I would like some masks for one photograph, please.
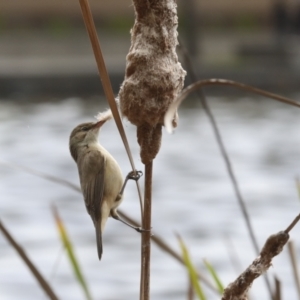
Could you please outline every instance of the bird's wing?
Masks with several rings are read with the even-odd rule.
[[[86,179],[85,182],[82,186],[82,190],[87,210],[94,222],[101,222],[101,207],[103,198],[104,190],[104,181],[106,160],[104,156],[98,151],[92,151],[86,155],[84,159],[85,160],[84,164],[86,167],[86,171],[85,169],[84,174]]]

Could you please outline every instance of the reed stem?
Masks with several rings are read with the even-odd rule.
[[[151,222],[152,200],[152,180],[153,160],[151,162],[145,165],[145,179],[144,202],[143,225],[143,227],[146,231],[142,235],[141,263],[141,276],[140,297],[141,300],[150,300],[150,269],[151,247]]]
[[[0,229],[3,233],[6,238],[12,246],[17,252],[18,254],[24,262],[28,267],[42,288],[51,300],[57,300],[59,299],[54,292],[47,282],[26,254],[22,248],[16,241],[9,232],[3,223],[0,220]]]

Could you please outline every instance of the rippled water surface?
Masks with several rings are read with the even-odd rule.
[[[50,283],[61,299],[84,300],[84,295],[77,284],[67,259],[63,253],[51,212],[51,203],[56,205],[64,221],[94,298],[107,300],[138,299],[140,266],[140,234],[113,219],[109,220],[104,235],[104,253],[101,263],[97,258],[93,225],[86,211],[80,194],[68,188],[27,173],[23,170],[2,164],[22,165],[78,184],[77,169],[69,154],[68,139],[70,131],[80,122],[93,120],[93,116],[106,107],[97,99],[66,99],[61,101],[30,103],[16,103],[6,100],[0,102],[0,213],[1,219]],[[173,135],[164,133],[161,150],[154,163],[153,202],[153,233],[162,237],[175,249],[179,249],[175,234],[180,233],[190,250],[194,263],[205,273],[203,257],[212,262],[225,286],[256,257],[243,218],[210,125],[204,113],[197,105],[180,109],[180,125]],[[245,98],[232,100],[217,98],[209,98],[241,188],[259,244],[262,246],[267,236],[286,228],[299,211],[299,202],[294,180],[300,174],[300,110],[267,100]],[[5,300],[28,299],[45,299],[44,293],[4,237],[0,234],[0,298]],[[185,299],[188,286],[187,274],[181,265],[154,245],[152,249],[152,270],[151,287],[152,299]],[[114,122],[108,122],[102,129],[100,141],[117,159],[125,175],[131,169]],[[284,299],[295,299],[296,295],[287,249],[275,259],[269,275],[272,283],[274,274],[281,280]],[[132,217],[139,218],[139,206],[135,183],[129,182],[121,209]],[[125,126],[138,169],[144,169],[139,159],[134,127],[125,122]],[[264,281],[259,278],[252,287],[252,299],[268,299]],[[300,253],[299,225],[291,232],[291,237],[296,243],[298,257]],[[235,256],[240,265],[237,271],[231,262],[230,256]],[[220,299],[215,294],[208,292],[210,299]]]

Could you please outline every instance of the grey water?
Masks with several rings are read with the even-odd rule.
[[[53,101],[15,102],[8,99],[0,101],[0,218],[52,286],[60,299],[85,299],[62,247],[51,210],[51,204],[56,205],[67,229],[81,267],[94,299],[116,300],[121,299],[138,299],[140,268],[140,234],[112,219],[108,221],[104,236],[104,250],[102,261],[98,262],[93,225],[84,207],[81,194],[69,188],[30,174],[17,166],[22,166],[79,184],[77,170],[68,150],[68,140],[71,129],[81,122],[91,121],[96,114],[107,107],[103,100],[96,98],[72,98]],[[189,249],[193,261],[199,270],[209,278],[210,276],[204,266],[203,259],[207,259],[215,268],[225,286],[247,267],[256,256],[247,231],[244,220],[208,119],[199,105],[189,99],[190,104],[179,109],[180,122],[172,136],[164,131],[161,149],[154,163],[153,196],[153,233],[168,242],[177,252],[181,251],[175,233],[180,234]],[[260,248],[268,236],[286,228],[300,210],[299,200],[295,180],[300,172],[300,109],[260,98],[233,97],[208,97],[214,113],[242,192]],[[8,300],[25,299],[46,299],[46,295],[6,239],[0,233],[0,299]],[[189,282],[186,270],[176,261],[153,244],[151,262],[151,299],[186,299]],[[268,273],[272,286],[275,275],[281,280],[284,299],[296,299],[296,292],[288,252],[285,248],[282,254],[274,259],[273,265]],[[100,141],[113,155],[119,163],[125,176],[130,170],[130,164],[114,122],[110,121],[101,130]],[[135,184],[129,181],[121,209],[135,219],[140,220],[140,208]],[[135,127],[124,119],[125,128],[137,168],[143,170],[135,134]],[[251,291],[252,299],[269,299],[263,279],[259,278],[254,284]],[[291,240],[295,240],[298,257],[300,253],[299,224],[291,233]],[[218,295],[204,287],[210,299],[221,299]],[[298,93],[292,96],[297,100]],[[236,264],[231,263],[235,256]]]

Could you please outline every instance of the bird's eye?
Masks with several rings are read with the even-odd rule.
[[[84,131],[88,131],[88,127],[87,126],[83,126],[85,127],[82,127],[83,132]]]

